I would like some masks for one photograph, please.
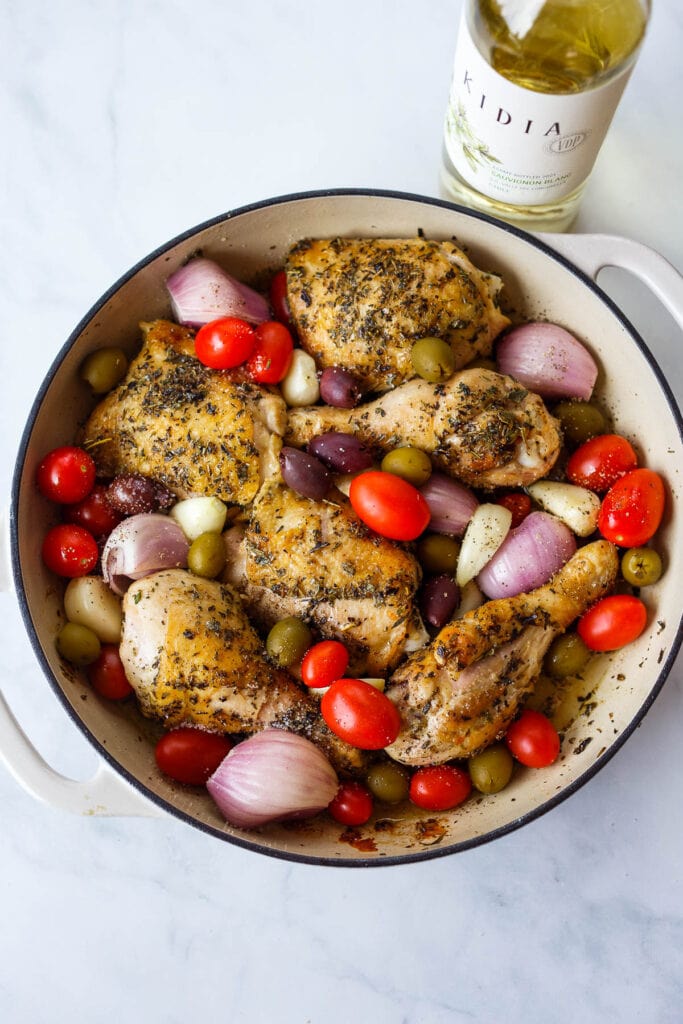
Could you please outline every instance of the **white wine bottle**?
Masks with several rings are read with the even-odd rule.
[[[442,184],[448,198],[532,230],[565,230],[574,218],[588,178],[638,54],[650,12],[650,0],[465,0],[457,43],[451,88],[445,123]]]

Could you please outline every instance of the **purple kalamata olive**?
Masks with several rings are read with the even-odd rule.
[[[284,446],[281,451],[279,457],[280,468],[283,479],[288,486],[302,496],[317,500],[324,498],[330,486],[330,476],[324,464],[313,455],[295,448]]]
[[[451,618],[457,607],[460,599],[459,587],[451,576],[444,574],[431,578],[422,589],[420,605],[422,616],[426,623],[438,629],[442,628]]]
[[[171,507],[176,501],[175,497],[165,486],[155,479],[139,474],[123,474],[115,477],[108,487],[106,494],[109,505],[116,511],[125,516],[162,511]]]
[[[328,405],[340,408],[354,408],[361,399],[361,389],[358,381],[352,373],[344,368],[335,366],[324,369],[320,378],[320,394],[323,402]]]
[[[336,431],[330,431],[313,438],[308,445],[308,451],[316,456],[332,470],[339,473],[352,473],[361,471],[368,468],[372,465],[372,455],[355,435]]]

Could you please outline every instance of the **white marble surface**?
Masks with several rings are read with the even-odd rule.
[[[316,868],[250,855],[171,820],[76,818],[38,804],[0,770],[3,823],[0,847],[0,1019],[9,1024],[75,1021],[276,1021],[280,1024],[344,1024],[350,1020],[416,1024],[562,1021],[675,1024],[683,1019],[683,920],[680,732],[683,721],[683,674],[680,661],[642,726],[594,781],[544,818],[491,845],[437,861],[371,871]],[[0,284],[3,336],[0,353],[1,487],[7,496],[21,425],[52,357],[85,311],[126,268],[172,235],[228,208],[289,191],[342,186],[379,187],[436,195],[440,137],[459,7],[457,0],[349,0],[341,5],[279,0],[159,2],[152,0],[7,0],[0,6],[2,149]],[[682,17],[675,0],[658,0],[647,41],[586,195],[576,230],[624,234],[654,246],[683,270],[683,149],[680,121]],[[97,760],[40,677],[12,595],[1,596],[2,689],[44,756],[61,771],[86,778]],[[605,281],[646,336],[681,400],[680,333],[644,290],[614,272]]]

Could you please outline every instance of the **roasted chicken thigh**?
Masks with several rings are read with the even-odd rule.
[[[442,384],[434,384],[421,379],[411,380],[373,401],[349,410],[320,405],[289,410],[286,438],[290,444],[302,446],[315,436],[329,430],[351,432],[379,454],[402,445],[413,445],[430,454],[435,467],[470,485],[486,489],[498,486],[523,486],[545,475],[557,459],[562,443],[557,422],[548,412],[542,400],[509,377],[487,369],[476,368],[461,371]]]
[[[286,420],[286,405],[279,395],[240,378],[239,372],[217,371],[204,367],[194,355],[193,332],[169,321],[159,320],[142,324],[143,347],[131,363],[126,379],[100,402],[85,424],[81,443],[91,451],[100,476],[112,477],[120,473],[139,473],[162,481],[178,498],[215,495],[229,504],[246,505],[253,499],[263,479],[274,469]]]
[[[330,732],[321,718],[315,701],[288,675],[265,661],[263,645],[248,619],[238,596],[230,586],[196,576],[180,568],[160,572],[132,584],[123,600],[124,619],[120,655],[143,714],[161,720],[169,729],[186,723],[226,734],[248,734],[273,726],[301,734],[317,743],[337,767],[353,771],[362,764],[363,755]]]
[[[414,376],[410,352],[413,343],[422,337],[439,336],[451,345],[459,369],[476,357],[490,354],[493,340],[510,322],[498,308],[497,297],[503,283],[495,276],[478,271],[466,255],[450,241],[339,238],[328,240],[304,240],[293,247],[286,262],[288,304],[301,344],[322,367],[341,365],[357,374],[366,392],[385,391]]]
[[[350,653],[350,672],[360,675],[381,676],[395,667],[404,655],[422,645],[428,638],[417,609],[416,594],[422,573],[412,553],[370,531],[358,520],[341,493],[319,502],[300,496],[283,483],[273,479],[263,485],[253,505],[247,525],[238,524],[226,532],[227,566],[223,578],[236,588],[253,620],[266,630],[283,617],[294,615],[312,624],[324,637],[342,640]]]
[[[612,587],[619,567],[616,547],[605,541],[597,541],[579,549],[548,583],[528,593],[489,602],[446,625],[426,647],[411,656],[392,676],[386,692],[399,710],[403,724],[397,740],[386,750],[394,760],[415,766],[441,763],[452,759],[469,757],[502,736],[515,716],[524,698],[531,692],[540,673],[543,658],[553,638],[567,629],[571,622]]]

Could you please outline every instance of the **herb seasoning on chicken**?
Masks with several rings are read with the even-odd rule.
[[[480,272],[454,243],[419,238],[404,240],[338,238],[331,240],[303,240],[292,249],[286,263],[288,304],[303,348],[323,367],[340,365],[356,374],[366,392],[383,392],[414,376],[410,351],[414,341],[432,335],[444,339],[452,348],[457,370],[478,356],[489,356],[494,339],[510,322],[496,305],[502,283],[497,277]]]

